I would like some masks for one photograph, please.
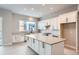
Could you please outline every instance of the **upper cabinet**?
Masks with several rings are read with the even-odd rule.
[[[77,18],[77,11],[73,11],[73,12],[66,13],[59,16],[60,23],[67,23],[76,22]]]
[[[58,20],[59,18],[59,23],[66,23],[66,14],[61,14],[63,15],[59,15]]]
[[[67,20],[68,18],[68,22],[76,22],[77,20],[77,11],[73,11],[75,12],[71,12],[67,13],[66,18]]]

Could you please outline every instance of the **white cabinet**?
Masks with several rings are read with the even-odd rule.
[[[37,53],[39,53],[39,41],[37,40],[35,40],[35,48],[34,48]]]
[[[77,20],[77,11],[73,11],[75,12],[71,12],[67,13],[67,16],[68,22],[76,22]]]
[[[31,48],[35,50],[35,39],[31,38],[31,46],[32,44]]]
[[[41,55],[51,55],[60,54],[64,54],[64,43],[62,42],[56,44],[50,45],[52,44],[48,44],[44,42],[40,41],[36,39],[31,38],[29,37],[30,38],[26,41],[29,43],[27,43],[30,48],[31,48],[37,53]]]
[[[45,45],[45,55],[51,55],[52,53],[52,45],[46,44]]]
[[[32,47],[32,41],[30,37],[29,37],[27,41],[27,45],[30,47]]]
[[[73,12],[66,13],[59,16],[60,23],[70,23],[78,21],[77,20],[77,11],[73,11]]]
[[[24,42],[24,35],[18,34],[13,34],[13,43],[22,42]]]
[[[38,49],[40,49],[39,52],[40,50],[39,54],[44,55],[51,55],[52,51],[50,50],[52,49],[50,44],[44,43],[45,42],[40,42],[39,45],[40,48]]]
[[[63,14],[58,17],[60,21],[58,22],[62,23],[66,23],[67,19],[66,21],[66,14]]]
[[[52,45],[52,50],[51,50],[53,55],[63,55],[64,53],[64,42],[62,42]]]
[[[45,46],[44,42],[39,42],[39,48],[40,46],[39,50],[39,54],[41,55],[44,55],[45,53]]]

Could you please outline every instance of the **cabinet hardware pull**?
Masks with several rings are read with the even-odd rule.
[[[68,22],[68,18],[66,18],[66,22]]]
[[[33,39],[33,43],[35,43],[35,39]]]
[[[44,42],[42,42],[42,46],[44,49]]]

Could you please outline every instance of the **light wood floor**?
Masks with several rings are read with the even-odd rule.
[[[0,55],[38,55],[36,53],[29,48],[28,48],[26,43],[17,43],[19,44],[14,44],[10,46],[0,46]],[[77,53],[74,53],[76,52],[72,50],[67,48],[64,48],[64,54],[67,55],[77,55]]]

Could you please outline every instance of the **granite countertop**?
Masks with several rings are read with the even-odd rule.
[[[40,33],[35,34],[26,35],[27,37],[34,38],[35,39],[43,42],[51,45],[56,44],[65,40],[64,38],[54,37],[50,36],[46,36]]]

